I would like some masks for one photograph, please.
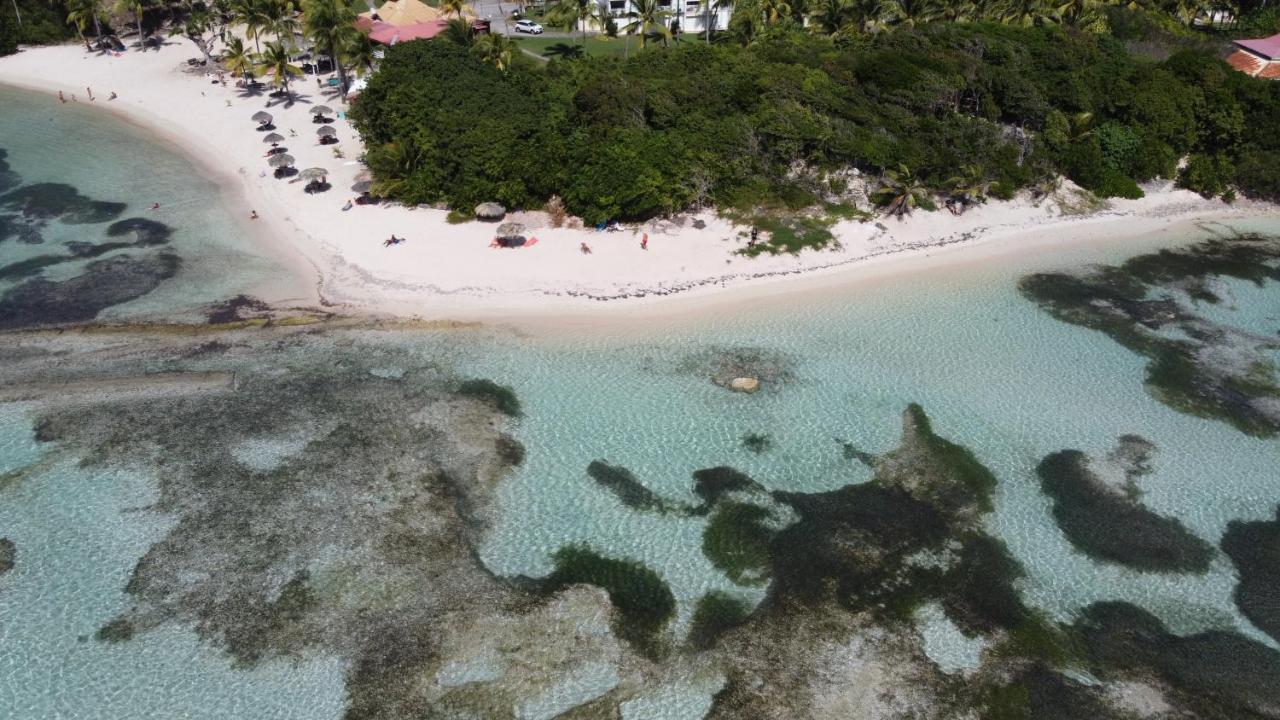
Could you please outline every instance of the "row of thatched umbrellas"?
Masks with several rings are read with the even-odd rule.
[[[283,148],[278,148],[279,143],[283,142],[287,139],[278,133],[273,132],[263,137],[263,141],[272,146],[268,163],[270,167],[277,169],[293,167],[296,161],[293,157],[285,152]],[[299,177],[305,180],[317,180],[323,182],[327,176],[327,170],[317,167],[301,170]],[[250,118],[262,126],[269,125],[273,119],[272,115],[263,111],[259,111]],[[335,137],[338,133],[332,125],[326,125],[317,129],[317,134],[321,137]],[[311,110],[318,117],[331,113],[331,109],[326,106],[317,106]]]

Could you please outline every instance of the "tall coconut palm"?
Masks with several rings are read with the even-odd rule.
[[[517,42],[502,34],[490,33],[481,36],[474,44],[474,51],[481,60],[494,66],[501,71],[508,69],[518,49]]]
[[[133,15],[138,32],[139,38],[139,48],[145,48],[143,42],[145,38],[143,28],[143,18],[148,7],[152,4],[152,0],[117,0],[115,7],[118,12],[127,12]]]
[[[669,35],[669,30],[666,23],[669,17],[669,13],[662,9],[658,0],[631,0],[631,10],[625,15],[630,21],[623,29],[626,33],[640,32],[642,48],[647,45],[647,39],[650,34],[657,34],[661,36],[665,44]]]
[[[264,0],[263,11],[267,21],[266,29],[275,35],[278,42],[289,48],[293,48],[295,36],[301,29],[294,4],[289,0]]]
[[[246,37],[253,40],[255,52],[261,52],[260,37],[267,29],[269,25],[269,19],[267,15],[266,0],[229,0],[228,8],[235,22],[244,27]]]
[[[773,24],[792,16],[794,11],[792,3],[792,0],[759,0],[760,11],[766,24]]]
[[[463,13],[467,8],[464,0],[440,0],[439,10],[447,16],[451,14],[460,19]]]
[[[946,185],[948,196],[948,206],[957,214],[963,214],[970,206],[984,203],[986,199],[986,194],[991,183],[987,178],[985,169],[975,164],[962,166],[958,174],[948,179]]]
[[[885,170],[880,185],[871,195],[872,201],[885,208],[887,214],[899,219],[911,213],[912,209],[927,200],[927,191],[911,171],[901,164],[897,170]]]
[[[1045,0],[1002,0],[997,9],[999,20],[1005,24],[1024,27],[1030,27],[1038,25],[1054,24],[1054,11]]]
[[[99,9],[98,0],[69,0],[67,7],[68,11],[67,22],[75,26],[80,37],[86,46],[86,50],[92,49],[85,33],[91,23],[95,30],[95,37],[102,37],[99,19]]]
[[[341,92],[345,96],[348,84],[346,72],[340,51],[346,35],[353,32],[359,32],[354,26],[357,15],[349,0],[303,0],[304,31],[308,39],[315,44],[318,50],[328,55],[338,75]]]
[[[562,0],[547,13],[547,18],[552,24],[569,28],[576,24],[580,27],[582,42],[585,46],[586,40],[586,30],[588,22],[594,20],[601,20],[603,14],[599,0]]]
[[[472,21],[459,17],[448,19],[439,36],[445,40],[466,47],[470,47],[476,42],[476,33]]]
[[[876,14],[878,22],[886,26],[900,26],[913,27],[931,22],[940,16],[940,8],[937,0],[883,0],[877,7]]]
[[[253,54],[249,52],[241,38],[232,36],[228,39],[224,50],[220,58],[224,66],[229,72],[246,78],[252,75],[256,62]]]
[[[282,41],[267,43],[265,48],[258,58],[257,74],[261,76],[269,74],[273,75],[272,84],[283,89],[289,102],[293,100],[289,83],[291,77],[297,77],[303,74],[301,68],[290,63],[290,50]]]
[[[349,70],[358,77],[363,76],[372,69],[376,59],[375,53],[376,49],[373,42],[365,32],[357,31],[343,34],[339,50],[340,54]]]
[[[810,27],[814,32],[834,37],[851,35],[859,31],[864,23],[861,9],[854,0],[820,0],[814,11],[809,15]]]

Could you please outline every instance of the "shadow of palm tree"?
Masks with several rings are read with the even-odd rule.
[[[585,56],[585,49],[583,45],[571,44],[562,42],[551,45],[544,49],[543,55],[547,57],[553,57],[565,60],[570,60],[579,59]]]

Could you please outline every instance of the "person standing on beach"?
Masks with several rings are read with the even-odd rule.
[[[641,240],[640,247],[643,250],[647,250],[648,241],[648,237],[647,233],[644,233]]]
[[[58,95],[60,102],[65,104],[67,101],[64,95],[63,91],[59,90]]]
[[[94,102],[95,99],[92,94],[91,87],[86,87],[87,94],[90,100]]]

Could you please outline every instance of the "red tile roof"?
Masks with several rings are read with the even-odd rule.
[[[1257,77],[1267,79],[1280,80],[1280,61],[1273,61],[1265,66],[1257,76]]]
[[[1257,55],[1269,60],[1280,60],[1280,32],[1268,38],[1239,40],[1235,41],[1236,45],[1252,52]]]
[[[1234,69],[1252,76],[1256,75],[1268,64],[1264,60],[1251,53],[1241,50],[1237,50],[1226,58],[1226,62]]]
[[[420,39],[430,39],[442,32],[447,23],[444,19],[398,27],[377,21],[373,21],[373,26],[369,34],[370,39],[381,44],[392,45],[397,43]]]

